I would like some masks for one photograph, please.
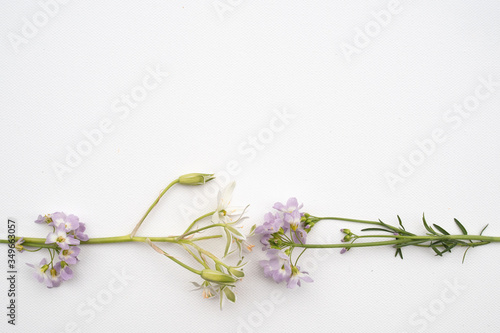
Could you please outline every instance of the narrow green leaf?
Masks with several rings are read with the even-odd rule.
[[[454,220],[455,222],[458,226],[464,235],[467,235],[468,234],[466,228],[455,218]]]
[[[423,222],[424,226],[428,232],[429,231],[432,234],[437,235],[437,233],[428,225],[426,220],[425,217],[425,213],[423,216]]]
[[[224,254],[223,258],[227,256],[231,245],[232,239],[232,237],[228,230],[227,231],[224,227],[224,233],[225,231],[227,241],[226,244]]]
[[[480,234],[481,236],[485,230],[489,225],[488,223],[482,230]]]
[[[440,232],[445,235],[450,235],[445,229],[436,224],[433,224],[434,227]]]
[[[467,253],[468,251],[471,247],[469,246],[465,251],[463,256],[462,263],[463,264]]]
[[[367,228],[360,230],[363,231],[382,231],[386,232],[393,233],[394,231],[381,228]]]
[[[431,246],[431,247],[435,252],[438,256],[442,256],[442,254],[435,246]]]
[[[245,238],[240,232],[233,227],[228,225],[224,228],[228,231],[236,237],[236,238],[244,240]]]
[[[404,231],[405,229],[405,228],[402,223],[402,221],[399,215],[397,215],[397,219],[398,217],[399,224]]]
[[[397,248],[396,252],[395,253],[395,257],[399,256],[398,255],[399,253],[400,258],[403,259],[402,250],[401,248]]]

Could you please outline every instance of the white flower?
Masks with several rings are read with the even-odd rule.
[[[217,223],[235,224],[243,219],[242,217],[246,207],[229,207],[232,197],[233,192],[235,187],[235,182],[233,181],[223,190],[219,191],[218,195],[218,199],[217,208],[212,217],[212,222]]]

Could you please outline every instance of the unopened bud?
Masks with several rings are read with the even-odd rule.
[[[239,280],[225,273],[210,269],[203,269],[200,274],[203,279],[207,281],[212,282],[219,284],[229,284],[234,283]]]
[[[215,178],[213,174],[193,173],[189,173],[191,174],[186,174],[179,177],[179,182],[180,184],[189,185],[202,185]]]

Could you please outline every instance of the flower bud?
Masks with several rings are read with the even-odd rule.
[[[343,233],[347,234],[351,234],[351,233],[350,229],[341,229],[340,231]]]
[[[347,242],[351,240],[352,239],[351,235],[347,234],[342,240],[342,242]]]
[[[186,174],[179,177],[179,182],[180,184],[189,185],[202,185],[215,178],[213,174],[193,173],[189,173],[191,174]]]
[[[209,269],[203,269],[200,274],[203,279],[207,281],[212,282],[219,284],[229,284],[234,283],[239,280],[229,275],[215,270]]]

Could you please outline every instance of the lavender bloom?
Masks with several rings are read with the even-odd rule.
[[[264,268],[264,273],[266,277],[270,277],[274,279],[278,283],[285,281],[289,279],[291,274],[291,267],[289,262],[289,258],[286,254],[279,250],[275,249],[271,249],[267,251],[267,255],[270,260],[263,260],[258,263]]]
[[[64,250],[68,250],[69,249],[69,245],[76,245],[81,244],[79,240],[74,238],[72,235],[68,235],[65,230],[65,226],[64,225],[60,225],[56,230],[55,232],[51,233],[49,233],[46,239],[45,244],[49,244],[56,243],[60,248]]]
[[[48,288],[56,287],[60,286],[60,285],[62,281],[61,274],[61,267],[56,264],[53,268],[46,270],[45,274],[47,277],[45,281]]]
[[[288,279],[287,287],[291,289],[295,288],[297,286],[301,287],[301,280],[309,283],[313,282],[313,278],[309,277],[307,272],[302,272],[300,271],[300,267],[296,266],[292,267],[292,274],[289,280]]]
[[[45,258],[40,261],[39,265],[36,266],[32,264],[27,263],[27,265],[35,269],[35,271],[33,274],[34,278],[38,280],[40,283],[44,283],[48,286],[46,287],[50,287],[52,286],[52,282],[47,278],[49,277],[45,274],[48,269],[49,269],[49,265],[47,265],[47,261]]]
[[[52,222],[49,223],[49,225],[54,226],[56,229],[60,227],[59,226],[63,225],[66,232],[77,229],[79,226],[79,218],[72,214],[68,216],[62,212],[57,212],[52,214],[51,215]]]
[[[290,226],[291,229],[295,231],[299,227],[301,220],[301,215],[299,211],[297,210],[294,211],[290,213],[285,213],[284,219]]]
[[[279,211],[286,213],[292,213],[293,211],[301,209],[304,205],[299,205],[297,199],[295,198],[290,198],[285,205],[281,203],[278,202],[274,204],[273,208]]]
[[[299,227],[296,231],[292,232],[292,240],[296,243],[305,244],[307,239],[307,233],[304,229]]]
[[[35,220],[35,223],[42,224],[48,224],[52,222],[50,215],[44,215],[46,216],[39,215],[37,220]]]
[[[21,253],[25,250],[24,246],[20,244],[24,243],[24,240],[22,236],[21,238],[17,240],[15,244],[15,248]]]
[[[77,257],[80,252],[80,248],[75,246],[70,246],[69,249],[63,250],[61,251],[59,255],[59,259],[69,264],[76,264],[77,262]]]
[[[72,278],[73,277],[73,273],[65,261],[60,261],[55,264],[54,267],[56,270],[56,271],[60,272],[60,278],[65,281],[66,281]]]
[[[80,240],[81,241],[87,241],[89,240],[89,236],[83,232],[86,230],[86,227],[84,223],[80,222],[79,225],[80,226],[76,229],[74,233],[76,238]]]
[[[347,248],[342,248],[340,252],[340,254],[343,254],[347,252]]]

